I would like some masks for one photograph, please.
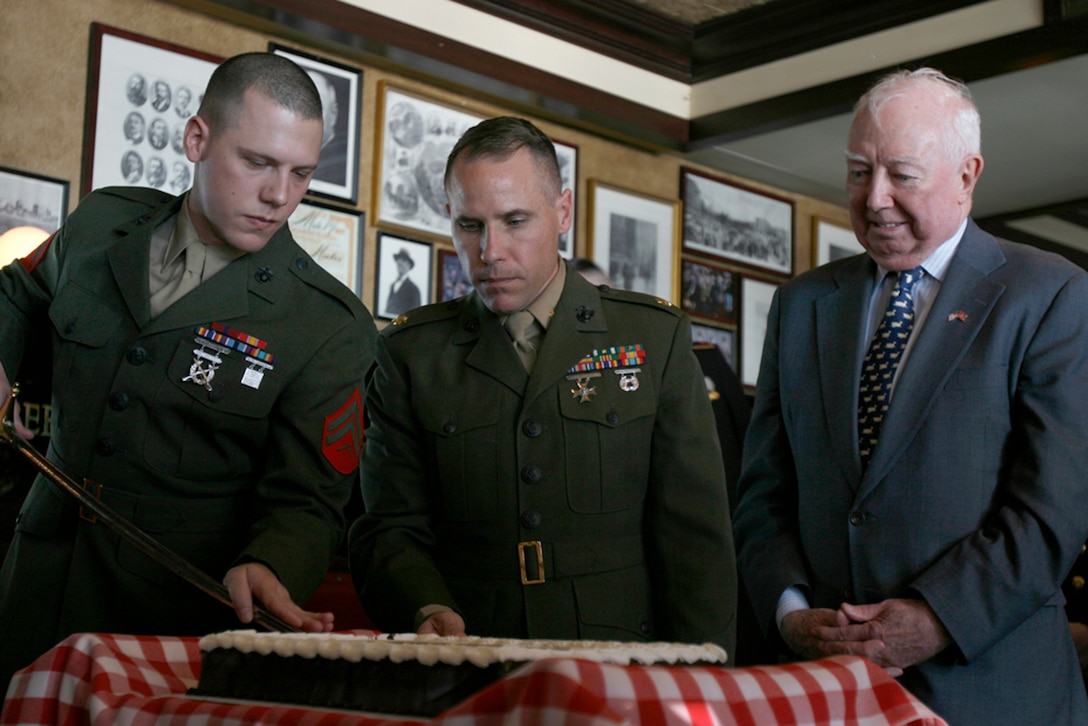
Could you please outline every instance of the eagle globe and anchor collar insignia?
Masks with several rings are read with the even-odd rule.
[[[619,377],[618,384],[623,392],[633,392],[638,390],[639,386],[638,374],[646,360],[646,352],[641,344],[633,344],[595,349],[568,370],[567,380],[575,382],[576,388],[571,389],[571,395],[582,403],[589,402],[596,393],[596,387],[590,385],[591,381],[602,376],[601,371],[610,370]]]
[[[195,330],[196,336],[194,340],[198,347],[193,349],[194,358],[188,375],[183,378],[183,382],[191,382],[212,391],[211,384],[223,359],[234,351],[242,353],[248,365],[242,376],[240,383],[254,389],[259,389],[264,374],[273,370],[273,361],[275,356],[267,351],[267,342],[238,330],[228,327],[221,323],[214,322],[209,326],[198,326]]]

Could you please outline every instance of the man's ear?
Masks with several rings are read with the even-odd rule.
[[[210,129],[208,125],[200,116],[194,115],[189,118],[186,124],[183,139],[183,143],[187,159],[191,162],[195,163],[202,160],[210,143]]]

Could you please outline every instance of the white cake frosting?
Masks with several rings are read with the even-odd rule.
[[[519,662],[561,657],[624,665],[671,665],[701,663],[726,663],[727,657],[725,650],[712,643],[698,644],[569,640],[525,640],[468,636],[460,637],[408,634],[359,635],[320,633],[270,633],[251,630],[235,630],[205,636],[198,643],[203,652],[225,647],[245,653],[254,652],[265,655],[273,653],[286,657],[295,656],[354,662],[388,660],[392,662],[417,661],[426,665],[443,663],[456,666],[466,662],[482,667],[501,662]]]

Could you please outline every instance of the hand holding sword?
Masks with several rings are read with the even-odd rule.
[[[286,589],[266,566],[258,562],[246,563],[231,569],[225,577],[225,584],[218,582],[126,520],[64,472],[27,441],[32,435],[19,421],[16,403],[18,384],[10,385],[5,372],[0,364],[0,421],[0,440],[13,446],[55,485],[93,515],[97,522],[103,524],[153,560],[212,597],[236,610],[242,622],[254,622],[270,630],[282,632],[313,631],[326,631],[332,628],[332,615],[308,613],[293,603]],[[273,608],[297,623],[292,623],[253,602],[253,595],[257,595],[268,607]]]

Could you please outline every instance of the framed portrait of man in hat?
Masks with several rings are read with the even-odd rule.
[[[391,319],[432,301],[432,247],[429,243],[417,241],[387,233],[380,233],[378,240],[378,262],[376,291],[374,309],[377,317]]]

